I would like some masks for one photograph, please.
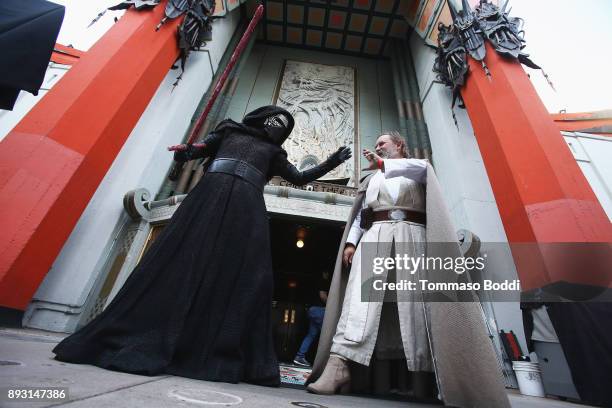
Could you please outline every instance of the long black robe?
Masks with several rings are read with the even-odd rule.
[[[170,222],[151,247],[108,307],[87,325],[58,344],[54,350],[57,359],[68,362],[92,364],[104,368],[145,375],[168,373],[186,377],[216,381],[237,382],[241,381],[273,386],[280,384],[277,359],[274,351],[270,317],[273,283],[268,219],[262,191],[239,177],[222,173],[206,173],[177,209]],[[232,158],[246,161],[267,176],[280,175],[295,184],[303,184],[322,176],[334,166],[327,161],[316,168],[300,173],[287,160],[286,152],[270,141],[244,133],[236,122],[226,121],[217,130],[216,137],[208,139],[207,152],[219,158]]]
[[[547,304],[547,310],[569,366],[574,384],[583,403],[607,407],[612,407],[612,389],[610,385],[612,381],[612,308],[609,302],[556,302]]]
[[[0,48],[2,55],[0,62],[0,109],[12,110],[21,89],[37,95],[43,81],[62,23],[65,11],[64,6],[42,0],[1,0],[0,5]]]

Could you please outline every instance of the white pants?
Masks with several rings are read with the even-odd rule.
[[[375,247],[376,255],[385,257],[394,256],[392,249],[395,245],[395,253],[418,257],[425,253],[425,229],[422,225],[400,221],[375,222],[370,229],[363,235],[354,255],[341,314],[331,348],[331,352],[361,364],[368,366],[375,348],[383,303],[379,297],[367,302],[362,297],[361,288],[364,284],[362,274],[362,246],[368,244],[368,253]],[[430,351],[425,322],[423,303],[415,299],[415,291],[397,291],[397,304],[402,342],[409,371],[433,371]],[[396,269],[397,282],[403,279],[411,279],[410,273],[405,270]],[[376,277],[386,282],[387,276],[386,271]]]

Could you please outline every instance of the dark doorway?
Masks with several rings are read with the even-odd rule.
[[[276,351],[280,362],[291,363],[308,331],[309,326],[308,309],[312,306],[324,306],[319,291],[328,291],[344,226],[340,223],[322,220],[316,221],[304,218],[286,218],[271,216],[270,221],[271,244],[274,275],[274,297],[272,317],[274,327]],[[318,342],[317,337],[306,355],[306,360],[313,362]],[[298,247],[298,240],[303,241],[303,246]]]

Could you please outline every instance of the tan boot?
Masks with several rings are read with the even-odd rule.
[[[335,355],[331,355],[325,367],[323,372],[317,381],[308,385],[307,390],[313,393],[327,395],[331,395],[336,393],[339,391],[342,393],[347,393],[350,388],[350,374],[348,365],[346,361]]]

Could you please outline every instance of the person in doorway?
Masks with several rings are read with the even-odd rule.
[[[358,189],[356,199],[341,242],[330,290],[317,353],[307,389],[312,393],[327,394],[349,390],[365,392],[357,387],[357,375],[363,366],[389,367],[379,362],[386,359],[401,359],[412,377],[413,395],[422,398],[438,397],[447,405],[462,407],[510,407],[493,348],[487,335],[478,304],[472,301],[456,302],[458,294],[444,291],[442,301],[426,302],[413,291],[394,291],[394,304],[378,300],[362,301],[362,255],[365,244],[377,247],[377,256],[392,257],[401,252],[415,258],[424,253],[428,256],[461,257],[457,237],[432,166],[425,160],[408,158],[405,141],[397,131],[390,131],[378,137],[374,152],[364,149],[363,153],[373,173],[364,178]],[[384,278],[399,282],[406,271],[391,269]],[[421,267],[416,274],[423,278],[434,278],[429,271]],[[457,279],[455,272],[451,270],[443,279]],[[370,376],[380,378],[384,374],[376,372]],[[384,299],[391,293],[387,289]],[[449,243],[441,246],[433,243]]]
[[[294,364],[306,367],[310,367],[311,365],[306,359],[306,354],[314,341],[321,331],[325,310],[325,306],[329,289],[329,273],[323,272],[320,280],[318,286],[319,289],[318,294],[320,300],[320,304],[311,306],[308,310],[309,326],[308,333],[304,338],[298,351],[293,361]]]
[[[324,175],[351,157],[350,149],[343,146],[316,167],[300,172],[288,161],[286,152],[281,147],[292,131],[295,121],[289,112],[277,106],[265,106],[248,113],[240,123],[228,119],[223,121],[203,141],[203,146],[188,145],[185,151],[175,152],[175,161],[186,161],[201,157],[214,158],[206,173],[177,209],[170,222],[152,245],[116,296],[105,310],[88,324],[58,344],[53,350],[58,360],[75,363],[92,364],[103,368],[137,374],[150,375],[168,374],[199,379],[235,383],[240,381],[269,386],[278,386],[280,382],[278,362],[274,350],[270,316],[272,299],[273,281],[268,221],[263,193],[264,186],[272,176],[279,175],[295,185],[303,185]]]

